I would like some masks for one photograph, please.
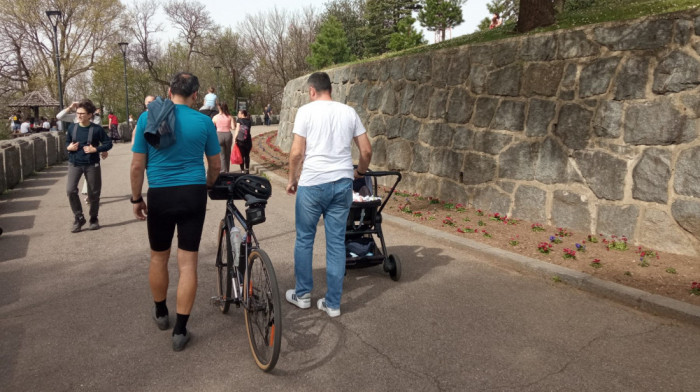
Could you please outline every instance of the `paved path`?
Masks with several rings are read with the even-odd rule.
[[[263,375],[253,363],[248,347],[242,311],[234,308],[224,316],[208,304],[215,290],[215,231],[225,203],[210,200],[200,255],[198,296],[189,326],[196,336],[184,352],[174,353],[170,346],[170,332],[159,331],[150,318],[151,301],[147,282],[148,252],[145,224],[132,219],[129,197],[129,145],[116,145],[103,165],[104,184],[100,217],[102,230],[70,234],[71,216],[65,192],[66,165],[59,165],[34,176],[0,198],[0,224],[6,231],[0,238],[0,388],[4,391],[180,391],[269,390],[298,391],[546,391],[681,391],[697,389],[700,372],[697,350],[700,345],[700,327],[653,316],[565,285],[502,268],[492,254],[474,252],[400,224],[387,223],[384,231],[390,251],[403,260],[403,280],[392,282],[378,267],[347,272],[341,317],[332,320],[316,309],[301,310],[284,303],[283,352],[273,373]],[[264,223],[257,228],[259,239],[272,258],[282,291],[293,286],[293,202],[276,183]],[[323,245],[316,247],[314,300],[324,295]],[[176,271],[171,267],[170,307],[174,306]],[[317,240],[323,244],[323,229]]]

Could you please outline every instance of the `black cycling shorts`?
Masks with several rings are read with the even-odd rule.
[[[199,248],[206,212],[207,194],[206,185],[185,185],[181,186],[154,188],[149,188],[147,195],[148,212],[147,217],[147,224],[150,246],[153,251],[165,251],[170,249],[175,229],[177,226],[178,240],[178,248],[186,251],[197,252]]]

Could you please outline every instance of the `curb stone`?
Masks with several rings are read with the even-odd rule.
[[[442,240],[460,248],[477,251],[497,259],[501,263],[516,271],[536,275],[546,279],[557,277],[563,282],[578,289],[618,302],[636,309],[656,315],[671,318],[700,326],[700,306],[694,305],[670,298],[650,293],[616,283],[596,278],[588,274],[497,248],[492,247],[476,241],[440,231],[435,229],[415,224],[402,218],[384,214],[383,220],[392,224]],[[265,174],[270,180],[286,187],[287,180],[257,163],[251,161],[251,171],[259,175]]]

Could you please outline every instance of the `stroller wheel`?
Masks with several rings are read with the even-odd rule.
[[[401,263],[399,257],[395,255],[391,254],[384,260],[384,270],[390,274],[390,278],[395,281],[399,280],[401,276]]]

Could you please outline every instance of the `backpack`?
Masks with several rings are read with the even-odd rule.
[[[163,99],[159,96],[148,105],[147,123],[144,132],[144,137],[150,145],[157,149],[163,149],[173,145],[176,141],[175,132],[175,120],[174,105],[172,101],[168,99]]]
[[[75,142],[77,141],[77,132],[78,124],[74,122],[71,126],[71,133],[72,141]],[[88,131],[87,144],[91,145],[92,141],[93,133],[93,128],[96,126],[92,123],[88,126]]]
[[[240,126],[239,134],[237,135],[237,139],[243,141],[248,140],[250,137],[250,125],[242,123],[241,121]]]

